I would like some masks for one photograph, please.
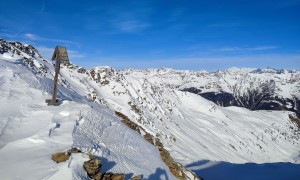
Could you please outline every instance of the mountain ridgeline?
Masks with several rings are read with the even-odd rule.
[[[211,77],[209,83],[188,87],[184,88],[180,90],[197,94],[221,106],[227,107],[228,106],[233,106],[244,107],[250,110],[285,110],[295,112],[299,118],[300,116],[300,101],[299,96],[300,84],[299,86],[300,79],[299,72],[294,71],[267,69],[256,69],[258,70],[247,71],[249,72],[240,76],[237,71],[233,72],[230,70],[222,71],[224,72],[211,73]],[[294,88],[290,90],[291,94],[286,95],[281,93],[284,88]],[[227,83],[229,79],[231,83]]]

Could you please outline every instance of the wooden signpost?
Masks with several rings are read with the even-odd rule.
[[[60,67],[61,62],[62,63],[66,65],[69,64],[69,60],[66,47],[56,46],[55,50],[52,57],[53,62],[55,59],[55,71],[54,82],[52,94],[52,98],[51,100],[47,100],[45,101],[49,104],[47,105],[59,105],[57,98],[57,84]]]

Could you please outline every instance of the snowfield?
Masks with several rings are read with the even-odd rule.
[[[66,66],[62,65],[59,78],[58,95],[62,102],[61,106],[47,106],[45,100],[51,97],[53,82],[53,64],[46,60],[34,49],[29,52],[17,54],[10,50],[0,55],[0,171],[1,179],[89,179],[81,164],[88,159],[87,154],[73,154],[68,161],[58,164],[51,160],[51,155],[57,152],[66,151],[74,146],[88,154],[92,154],[101,158],[103,162],[102,172],[126,173],[126,180],[135,175],[143,174],[143,179],[176,179],[161,159],[158,149],[147,141],[138,133],[130,129],[115,115],[115,111],[121,112],[151,135],[160,140],[174,159],[206,179],[254,179],[300,179],[300,131],[295,123],[289,119],[289,115],[294,113],[290,111],[269,111],[265,110],[253,111],[245,108],[232,106],[228,107],[222,107],[196,94],[182,91],[186,87],[200,87],[210,81],[211,76],[216,77],[204,71],[195,72],[191,71],[178,71],[170,69],[126,70],[117,70],[110,67],[96,67],[90,70],[73,65]],[[235,76],[245,76],[256,69],[237,69],[233,68],[224,74],[220,73],[228,81],[218,83],[230,92]],[[287,81],[274,92],[285,97],[298,97],[299,81]],[[270,71],[275,76],[265,77],[270,81],[277,77],[291,79],[291,75],[287,72],[280,75]],[[248,78],[255,83],[261,79],[260,71]],[[209,88],[218,88],[218,84],[214,84]],[[299,72],[295,72],[292,79],[298,76]],[[238,92],[243,92],[241,85]],[[11,44],[12,50],[17,48]],[[276,171],[273,176],[271,171]]]
[[[126,71],[120,71],[107,67],[97,67],[92,69],[90,73],[92,77],[77,72],[77,69],[71,69],[64,67],[61,72],[66,81],[70,83],[70,87],[76,89],[78,84],[84,84],[86,91],[81,90],[77,92],[83,96],[94,96],[96,101],[104,104],[113,109],[129,116],[131,120],[140,125],[155,136],[160,138],[176,160],[186,165],[195,161],[203,159],[225,161],[235,163],[255,162],[256,163],[288,161],[289,162],[298,162],[297,157],[299,153],[299,132],[288,116],[292,112],[284,111],[251,111],[245,108],[233,107],[221,107],[197,95],[175,89],[178,78],[170,77],[166,80],[160,76],[154,74],[153,70],[149,72],[144,72],[132,70]],[[103,82],[110,82],[104,85]],[[166,69],[166,73],[171,70]],[[92,74],[96,74],[93,78]]]
[[[37,75],[25,66],[17,59],[9,59],[1,57],[0,62],[0,94],[0,107],[1,111],[0,126],[0,171],[1,179],[89,179],[82,166],[84,161],[88,160],[87,155],[81,154],[74,154],[67,162],[58,164],[51,160],[51,155],[56,152],[66,151],[74,145],[87,153],[91,153],[102,158],[103,164],[102,171],[106,172],[125,173],[128,179],[133,175],[138,175],[142,174],[144,178],[155,179],[159,178],[166,179],[175,179],[161,159],[158,150],[144,139],[137,133],[126,127],[114,113],[114,112],[101,105],[89,102],[84,98],[80,101],[63,100],[61,106],[47,106],[45,100],[51,98],[51,88],[37,88],[49,81],[48,87],[51,87],[53,82],[46,77]],[[74,94],[74,92],[67,90],[60,94]]]

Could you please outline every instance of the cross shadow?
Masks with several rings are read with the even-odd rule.
[[[157,168],[155,172],[156,173],[151,174],[148,179],[149,180],[169,180],[168,176],[165,170],[161,169],[162,168]]]

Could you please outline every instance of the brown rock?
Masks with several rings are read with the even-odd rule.
[[[95,158],[92,154],[88,154],[90,160],[91,159],[95,159]]]
[[[91,177],[95,180],[101,180],[103,174],[100,172],[98,172],[95,176]]]
[[[58,163],[67,161],[69,159],[70,155],[67,153],[63,152],[60,152],[53,154],[51,159],[56,162]]]
[[[125,174],[114,174],[111,176],[111,180],[124,180],[125,178]]]
[[[100,159],[92,159],[88,161],[85,161],[83,165],[84,169],[87,171],[88,176],[92,178],[94,176],[98,173],[102,165],[101,163],[102,163]]]
[[[101,180],[111,180],[112,173],[104,173],[103,175],[102,173]]]
[[[81,153],[82,151],[74,147],[70,149],[70,151],[69,149],[67,153],[70,155],[73,153]]]

